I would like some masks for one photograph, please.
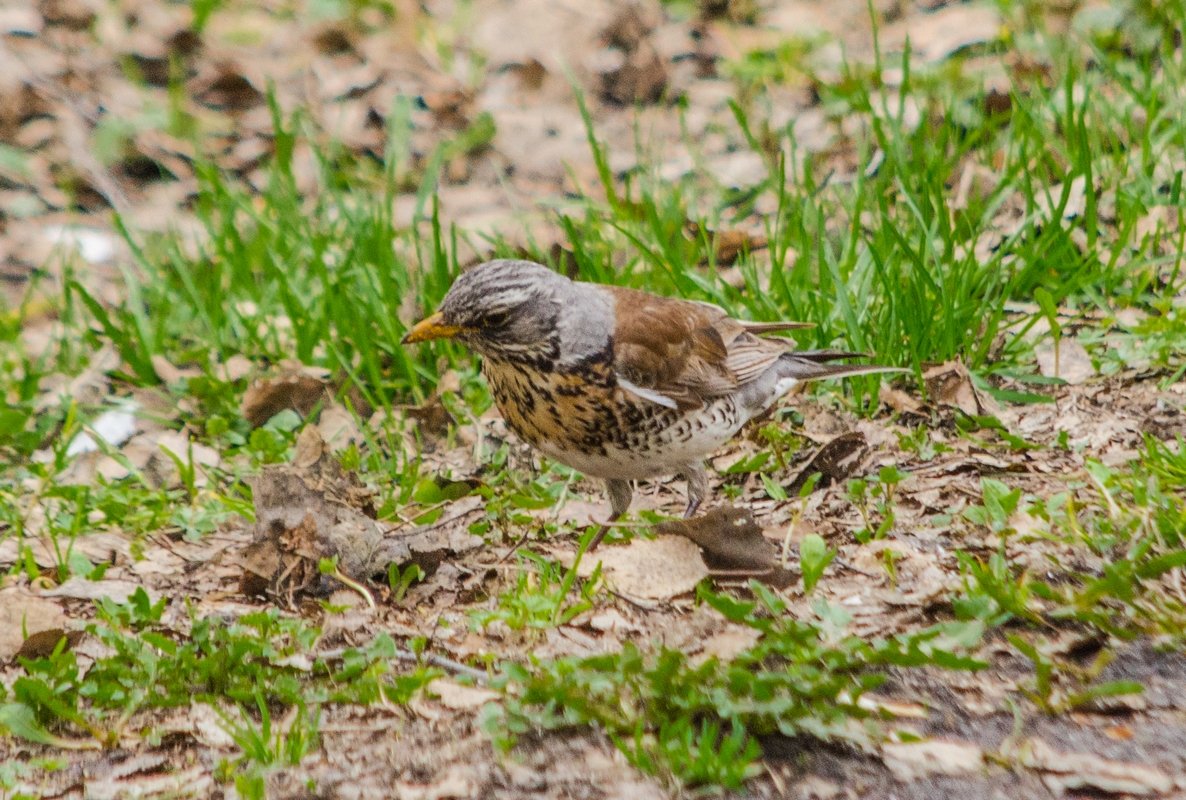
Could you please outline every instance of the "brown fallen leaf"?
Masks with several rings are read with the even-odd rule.
[[[901,23],[900,29],[887,34],[890,38],[909,38],[913,56],[925,63],[939,62],[960,51],[973,46],[992,42],[1000,36],[1002,28],[1002,17],[996,9],[988,5],[969,3],[951,5],[926,14],[914,14]]]
[[[67,619],[59,604],[30,593],[22,589],[11,588],[0,591],[0,663],[5,662],[22,651],[27,637],[32,638],[47,632],[61,631]]]
[[[52,26],[57,26],[80,31],[89,28],[94,22],[96,18],[95,5],[84,0],[40,0],[39,9],[46,24]]]
[[[302,595],[324,596],[333,590],[336,582],[321,575],[319,566],[322,559],[336,558],[339,572],[350,580],[363,581],[385,573],[390,564],[419,566],[426,575],[432,575],[447,557],[474,548],[482,541],[468,534],[463,521],[453,525],[431,525],[392,534],[374,518],[372,494],[351,475],[343,474],[334,459],[321,457],[328,452],[315,427],[308,426],[297,446],[306,467],[272,466],[251,480],[256,520],[254,539],[237,561],[244,570],[240,585],[243,594],[272,596],[292,604]],[[460,519],[463,515],[453,514],[450,519]]]
[[[898,743],[887,743],[882,746],[882,757],[886,766],[898,781],[909,783],[931,775],[956,775],[977,773],[984,768],[983,755],[979,747],[971,743],[936,739],[918,742]]]
[[[768,244],[768,240],[764,235],[751,233],[738,229],[713,229],[705,227],[694,221],[688,221],[685,225],[685,234],[694,240],[702,236],[710,243],[715,264],[719,266],[731,266],[742,253],[764,249]]]
[[[990,413],[987,402],[974,387],[966,367],[959,361],[949,361],[928,369],[923,375],[929,399],[935,404],[957,408],[972,416]]]
[[[373,553],[382,543],[382,531],[377,523],[349,504],[343,486],[310,470],[288,467],[277,467],[263,471],[251,481],[256,517],[255,539],[239,560],[245,571],[242,587],[246,594],[266,593],[293,602],[298,594],[310,593],[320,595],[332,591],[333,585],[321,577],[318,564],[322,558],[338,558],[338,568],[347,576],[366,578],[380,570],[372,562]],[[324,444],[318,435],[316,443],[306,442],[303,459],[307,463],[314,453],[323,453]]]
[[[879,398],[882,403],[901,415],[911,415],[925,419],[928,415],[925,405],[917,398],[896,387],[883,383],[879,391]]]
[[[757,0],[698,0],[697,6],[700,19],[707,21],[721,19],[740,24],[752,24],[757,22],[761,9]]]
[[[479,796],[477,779],[469,765],[455,764],[444,770],[443,774],[435,778],[431,783],[425,784],[398,781],[391,787],[394,791],[389,795],[407,800],[461,800]]]
[[[298,365],[287,367],[282,374],[256,382],[245,393],[240,407],[245,419],[254,427],[260,426],[282,410],[291,409],[304,416],[308,414],[327,393],[328,384],[323,371]]]
[[[614,589],[625,596],[655,600],[666,600],[689,593],[709,573],[695,545],[686,539],[676,536],[662,535],[653,540],[637,538],[625,546],[605,548],[583,558],[577,572],[585,577],[591,575],[597,563],[601,563],[603,576]]]
[[[319,52],[325,55],[355,54],[357,50],[357,33],[353,28],[343,24],[339,21],[323,22],[312,29],[309,34],[309,38]]]
[[[751,627],[738,625],[730,625],[724,630],[711,636],[704,641],[700,650],[692,660],[696,663],[708,658],[714,658],[726,662],[730,661],[755,644],[761,636],[760,632]]]
[[[859,431],[849,431],[833,438],[818,449],[786,487],[789,493],[797,493],[813,473],[819,473],[822,477],[824,485],[838,483],[847,479],[858,467],[868,449],[868,444],[864,435]]]
[[[661,98],[668,85],[668,68],[649,39],[658,21],[643,14],[642,6],[627,3],[603,30],[601,38],[605,46],[593,55],[591,65],[598,81],[598,92],[604,100],[622,105],[656,102]]]
[[[455,420],[442,402],[438,393],[433,393],[423,404],[405,406],[401,409],[407,417],[415,421],[421,433],[430,438],[439,438],[447,432],[450,426],[455,424]]]
[[[197,377],[203,373],[198,367],[179,367],[173,364],[161,354],[151,356],[151,363],[158,378],[165,384],[173,384],[185,379]]]
[[[250,375],[255,368],[255,364],[248,358],[240,354],[236,354],[229,357],[224,363],[214,366],[213,372],[227,382],[233,382],[241,380]]]
[[[160,592],[136,581],[107,578],[95,581],[80,577],[74,577],[54,588],[43,592],[44,597],[58,597],[74,599],[92,600],[107,598],[119,603],[127,602],[137,590],[144,589],[153,603],[160,598]]]
[[[661,21],[652,9],[636,3],[627,3],[622,5],[601,32],[601,38],[605,45],[624,50],[633,50],[643,43]]]
[[[60,628],[54,628],[29,635],[15,654],[16,658],[23,658],[34,659],[47,657],[52,654],[62,640],[66,640],[65,648],[70,650],[82,637],[84,632],[76,630],[68,632]]]
[[[1145,796],[1164,796],[1174,788],[1176,781],[1169,773],[1150,765],[1105,759],[1095,754],[1058,751],[1039,738],[1031,737],[1004,747],[1001,754],[1028,768],[1043,771],[1046,784],[1057,796],[1069,789],[1083,789],[1114,794]]]
[[[608,47],[599,53],[594,67],[598,78],[598,93],[605,101],[627,106],[637,103],[649,104],[657,102],[666,90],[668,81],[667,69],[663,61],[649,43],[643,43],[630,52]]]
[[[429,693],[436,696],[443,705],[454,710],[474,710],[501,697],[498,693],[484,688],[464,685],[442,678],[438,678],[431,681],[426,687]]]
[[[308,469],[319,463],[324,458],[329,455],[331,451],[318,426],[305,426],[298,435],[294,445],[293,462],[294,466],[303,469]]]
[[[752,577],[779,588],[787,586],[795,581],[797,574],[780,566],[775,546],[763,535],[750,510],[731,506],[720,506],[699,517],[662,523],[655,529],[662,534],[681,536],[695,543],[700,549],[705,564],[713,571],[736,577]]]
[[[1035,355],[1041,374],[1047,377],[1059,378],[1072,385],[1082,384],[1096,375],[1096,371],[1092,359],[1082,344],[1075,338],[1064,338],[1055,343],[1047,341],[1035,347]]]
[[[215,74],[207,80],[204,86],[197,90],[194,94],[202,103],[213,108],[231,111],[245,111],[261,104],[264,99],[264,95],[235,64],[223,63],[215,66]]]

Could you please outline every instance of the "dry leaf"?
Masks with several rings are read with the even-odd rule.
[[[660,533],[685,537],[696,544],[701,550],[704,562],[713,571],[739,577],[753,577],[780,588],[790,585],[796,579],[796,574],[779,566],[775,545],[765,538],[751,511],[733,506],[720,506],[699,517],[662,523],[656,528]]]
[[[447,556],[474,548],[482,541],[465,532],[464,514],[453,513],[454,525],[425,526],[393,535],[375,520],[371,493],[351,475],[343,474],[334,459],[312,458],[325,452],[325,444],[311,425],[298,448],[307,467],[272,466],[251,480],[256,520],[254,540],[237,561],[244,570],[240,588],[247,595],[268,594],[291,603],[302,593],[322,596],[334,590],[334,582],[320,576],[319,561],[337,557],[339,570],[345,575],[361,581],[386,572],[389,564],[417,565],[430,576]],[[481,501],[477,497],[458,500],[455,506],[474,506]]]
[[[649,44],[644,44],[632,52],[608,48],[599,53],[594,67],[599,79],[598,92],[604,100],[626,106],[638,103],[654,103],[661,98],[667,86],[667,70],[662,60]]]
[[[615,590],[627,596],[649,599],[664,600],[689,593],[709,573],[695,544],[682,537],[664,535],[652,540],[637,538],[625,546],[604,548],[593,555],[586,555],[581,562],[578,572],[585,577],[590,576],[598,561],[602,564],[602,575]]]
[[[761,234],[752,234],[739,229],[714,230],[702,226],[694,221],[688,221],[685,225],[685,233],[694,240],[702,236],[706,237],[712,249],[714,262],[719,266],[731,266],[741,254],[765,248],[768,244],[767,238]]]
[[[897,780],[907,783],[932,775],[956,775],[976,773],[984,769],[983,755],[979,747],[970,743],[935,739],[920,742],[898,743],[887,743],[882,746],[882,759]]]
[[[80,577],[74,577],[52,589],[42,592],[44,597],[60,597],[89,600],[108,598],[118,603],[126,602],[138,589],[144,589],[153,602],[159,599],[160,593],[154,589],[137,582],[107,578],[97,581],[93,581]]]
[[[912,51],[912,59],[932,63],[941,61],[958,52],[969,47],[990,42],[998,38],[1002,29],[1002,21],[999,12],[989,5],[976,3],[951,4],[928,14],[910,15],[898,35],[909,38]]]
[[[305,426],[298,435],[294,444],[293,465],[300,469],[309,469],[322,460],[330,451],[318,427],[314,426]]]
[[[928,369],[923,375],[929,398],[933,403],[957,408],[971,416],[986,414],[987,405],[972,383],[970,375],[964,365],[957,361],[950,361]]]
[[[196,367],[179,368],[161,354],[154,354],[151,358],[151,363],[158,378],[165,384],[173,384],[185,379],[193,378],[202,375],[202,371]]]
[[[36,633],[31,633],[25,640],[15,655],[16,657],[32,659],[48,657],[53,653],[63,639],[66,639],[66,649],[72,648],[84,635],[82,631],[77,630],[68,632],[60,628],[54,628]]]
[[[455,710],[474,710],[490,702],[498,700],[500,696],[497,692],[479,687],[462,685],[443,678],[437,678],[430,682],[426,688],[429,693],[436,696],[445,707]]]
[[[319,432],[330,452],[336,452],[344,449],[352,444],[360,444],[363,440],[363,435],[353,414],[343,406],[337,403],[331,403],[321,411],[316,428]]]
[[[215,367],[214,372],[227,382],[234,382],[247,377],[255,368],[254,362],[239,353],[231,356],[222,364]]]
[[[476,780],[470,773],[470,765],[456,764],[447,768],[442,776],[431,784],[419,784],[397,781],[393,786],[394,791],[392,796],[405,800],[461,800],[478,796]]]
[[[6,589],[0,592],[0,662],[6,662],[24,648],[26,635],[30,638],[51,631],[61,631],[68,619],[59,604],[42,598],[20,589]]]
[[[1060,378],[1069,384],[1075,385],[1083,383],[1096,375],[1092,359],[1082,344],[1075,338],[1064,338],[1056,342],[1046,341],[1035,347],[1035,355],[1041,374],[1047,377]]]
[[[438,438],[444,435],[455,421],[441,401],[438,390],[422,404],[417,406],[405,406],[401,408],[406,416],[415,421],[419,430],[426,436],[432,438]]]
[[[250,387],[244,395],[241,406],[244,418],[255,427],[262,425],[282,410],[292,409],[302,416],[306,416],[327,393],[327,382],[320,371],[300,367],[287,370],[279,376],[259,381]]]
[[[868,449],[866,437],[859,431],[849,431],[835,437],[819,448],[801,469],[787,487],[789,492],[795,493],[805,484],[812,474],[818,473],[822,476],[824,485],[842,482],[852,475],[862,461]]]
[[[744,651],[756,644],[761,635],[755,628],[737,625],[730,625],[727,629],[711,636],[703,642],[702,647],[694,660],[698,662],[706,658],[715,658],[723,662],[731,661]]]
[[[221,64],[216,67],[216,74],[193,94],[203,103],[214,108],[232,111],[245,111],[261,104],[265,95],[233,64]]]
[[[1095,754],[1058,751],[1042,740],[1035,737],[1026,739],[1006,749],[1002,754],[1011,757],[1024,766],[1044,772],[1047,786],[1058,795],[1069,789],[1083,789],[1109,793],[1142,796],[1163,796],[1174,788],[1175,780],[1171,775],[1157,768],[1142,764],[1104,759]]]
[[[902,390],[882,382],[879,392],[879,398],[881,402],[898,413],[912,415],[923,419],[928,416],[925,405],[917,398]]]

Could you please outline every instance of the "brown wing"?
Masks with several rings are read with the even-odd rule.
[[[722,309],[709,304],[662,297],[644,292],[617,287],[607,287],[615,299],[614,367],[619,377],[632,385],[625,388],[643,390],[638,394],[664,405],[672,405],[685,410],[732,392],[770,367],[788,348],[787,344],[758,337],[749,332],[751,325],[729,318]],[[759,323],[759,330],[774,330],[795,327],[794,323]]]

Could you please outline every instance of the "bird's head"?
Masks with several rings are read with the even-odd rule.
[[[435,313],[416,324],[402,340],[406,344],[438,339],[455,339],[488,358],[516,361],[533,361],[556,357],[558,353],[557,317],[572,284],[568,279],[538,264],[519,260],[496,260],[481,264],[458,277]]]

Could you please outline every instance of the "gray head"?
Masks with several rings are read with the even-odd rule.
[[[485,356],[496,359],[533,361],[558,357],[560,349],[558,319],[562,307],[575,288],[571,281],[539,264],[527,261],[502,259],[483,263],[459,276],[446,295],[437,312],[414,326],[403,341],[409,343],[441,338],[454,338]]]

